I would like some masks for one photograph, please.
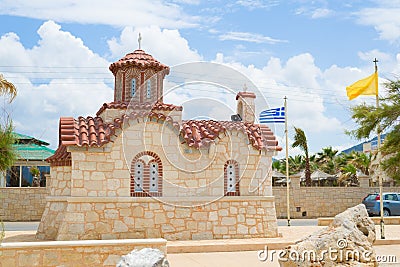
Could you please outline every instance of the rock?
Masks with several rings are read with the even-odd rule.
[[[293,245],[286,248],[279,254],[279,262],[281,267],[310,267],[325,266],[323,267],[338,266],[344,266],[348,267],[353,266],[363,267],[378,266],[376,259],[376,255],[372,245],[376,237],[374,222],[369,218],[365,207],[362,203],[337,215],[329,226],[297,242]]]
[[[126,255],[121,257],[120,261],[117,263],[116,267],[169,267],[169,264],[164,254],[160,250],[156,249],[149,248],[145,248],[140,250],[135,249]]]

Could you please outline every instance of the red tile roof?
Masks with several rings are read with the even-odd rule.
[[[109,68],[111,72],[115,75],[120,68],[130,66],[135,66],[141,68],[154,68],[157,70],[165,70],[169,73],[169,67],[161,63],[154,58],[150,55],[141,50],[138,49],[131,53],[126,54],[125,56],[116,62],[112,63]]]
[[[46,161],[50,163],[53,166],[71,166],[72,162],[71,153],[69,152],[67,152],[67,147],[63,145],[60,145],[53,155],[46,159]]]
[[[265,149],[272,151],[278,151],[282,150],[270,129],[266,126],[262,126],[251,123],[243,122],[204,120],[191,120],[182,122],[182,127],[170,117],[160,113],[144,111],[134,111],[129,114],[125,114],[120,117],[115,119],[112,123],[104,123],[101,117],[80,117],[76,120],[71,117],[64,117],[60,118],[59,136],[59,147],[53,156],[47,159],[50,163],[55,164],[58,162],[70,162],[71,158],[70,152],[67,152],[66,146],[75,146],[100,147],[107,143],[111,142],[116,130],[122,128],[122,124],[130,120],[134,120],[138,118],[147,118],[152,121],[169,124],[172,129],[186,142],[188,146],[196,148],[206,147],[222,133],[234,130],[241,131],[247,135],[252,146],[259,150]]]
[[[236,100],[240,99],[239,98],[239,97],[246,98],[256,98],[256,95],[252,92],[238,92],[238,94],[236,96]]]
[[[282,148],[278,146],[278,142],[270,129],[266,126],[260,126],[252,123],[244,122],[225,121],[203,120],[190,120],[188,121],[183,121],[181,132],[181,135],[189,146],[197,148],[206,147],[214,140],[218,137],[219,133],[225,133],[227,129],[230,131],[234,130],[241,131],[247,135],[253,147],[260,150],[264,149],[278,151],[282,150]]]
[[[171,111],[173,110],[182,111],[182,106],[176,106],[172,104],[166,104],[161,102],[151,103],[138,103],[122,102],[116,101],[118,102],[104,103],[101,108],[97,111],[96,116],[98,116],[104,111],[107,109],[127,109],[129,106],[129,109],[134,110],[156,111],[157,110]]]

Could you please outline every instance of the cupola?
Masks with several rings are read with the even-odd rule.
[[[139,43],[139,49],[127,54],[122,58],[116,62],[112,63],[109,68],[115,77],[114,94],[114,102],[120,102],[147,103],[164,102],[162,101],[163,91],[163,80],[165,75],[169,74],[169,67],[161,63],[150,55],[140,48],[140,40]]]

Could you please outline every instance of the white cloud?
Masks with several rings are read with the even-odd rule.
[[[244,7],[248,8],[249,10],[260,9],[268,9],[275,6],[279,5],[279,2],[281,1],[275,0],[240,0],[236,1],[236,5],[237,4]]]
[[[372,50],[364,52],[358,52],[358,54],[359,58],[367,62],[372,63],[372,60],[375,58],[379,59],[379,61],[387,62],[392,60],[391,55],[388,54],[384,52],[379,51],[378,49],[373,49],[375,50]]]
[[[170,28],[195,27],[199,22],[199,17],[187,15],[177,4],[170,3],[160,0],[143,0],[139,1],[121,0],[117,2],[103,0],[94,2],[89,0],[83,0],[71,2],[70,0],[64,0],[52,1],[48,0],[38,1],[10,0],[0,1],[0,15],[12,15],[47,20],[49,19],[60,22],[70,22],[86,24],[100,24],[118,26],[127,26],[134,25],[137,27],[156,25],[163,27]],[[186,0],[183,2],[195,4],[198,1],[190,0]]]
[[[316,19],[321,18],[325,18],[331,16],[333,13],[333,11],[329,9],[325,8],[318,8],[312,11],[312,13],[311,18]]]
[[[107,69],[109,62],[94,53],[83,44],[82,40],[67,32],[61,30],[59,25],[51,21],[47,21],[37,30],[41,40],[31,49],[25,48],[21,43],[17,35],[12,33],[5,34],[0,39],[0,61],[6,66],[10,66],[5,75],[17,86],[18,94],[10,108],[17,132],[25,133],[49,141],[54,149],[58,143],[58,122],[60,116],[65,116],[94,115],[102,103],[112,101],[113,93],[106,83],[112,83],[112,75]]]
[[[326,8],[315,8],[307,6],[303,6],[301,7],[296,9],[295,12],[296,15],[304,15],[312,18],[313,19],[317,19],[329,17],[333,15],[334,15],[334,11],[330,9]]]
[[[142,38],[142,49],[153,56],[161,62],[170,66],[190,61],[197,61],[202,60],[202,56],[198,54],[198,52],[189,47],[188,41],[181,36],[178,30],[171,30],[165,29],[161,30],[159,27],[154,26],[150,27],[138,28],[133,29],[132,27],[125,27],[118,39],[114,38],[108,41],[109,48],[114,58],[119,58],[138,47],[138,43],[137,39],[140,31]]]
[[[259,34],[255,33],[243,32],[227,32],[229,33],[221,34],[219,37],[220,40],[225,41],[225,40],[240,41],[256,43],[263,43],[274,44],[278,43],[287,42],[286,40],[273,39],[273,38]]]
[[[364,25],[373,26],[377,31],[379,33],[380,39],[387,40],[394,42],[399,40],[400,36],[400,16],[398,15],[400,12],[399,4],[395,5],[392,3],[389,4],[390,1],[384,1],[386,2],[379,3],[380,7],[369,8],[365,8],[356,13],[358,17],[358,22]]]

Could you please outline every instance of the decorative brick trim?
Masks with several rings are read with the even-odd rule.
[[[163,169],[161,160],[157,154],[151,151],[144,151],[137,154],[134,158],[131,163],[130,177],[131,181],[130,186],[130,192],[132,197],[144,197],[153,196],[158,197],[162,196],[163,184]],[[142,162],[143,166],[143,192],[135,192],[135,175],[134,171],[135,169],[135,165],[138,161]],[[154,162],[158,164],[158,192],[150,192],[150,164]],[[145,164],[145,162],[141,158],[146,155],[154,158],[149,161],[149,164]]]
[[[240,192],[239,181],[240,183],[239,176],[239,165],[237,161],[233,160],[229,160],[225,163],[224,168],[224,195],[229,196],[240,196]],[[229,164],[233,164],[235,167],[235,187],[236,191],[234,192],[228,192],[228,185],[227,168]]]

